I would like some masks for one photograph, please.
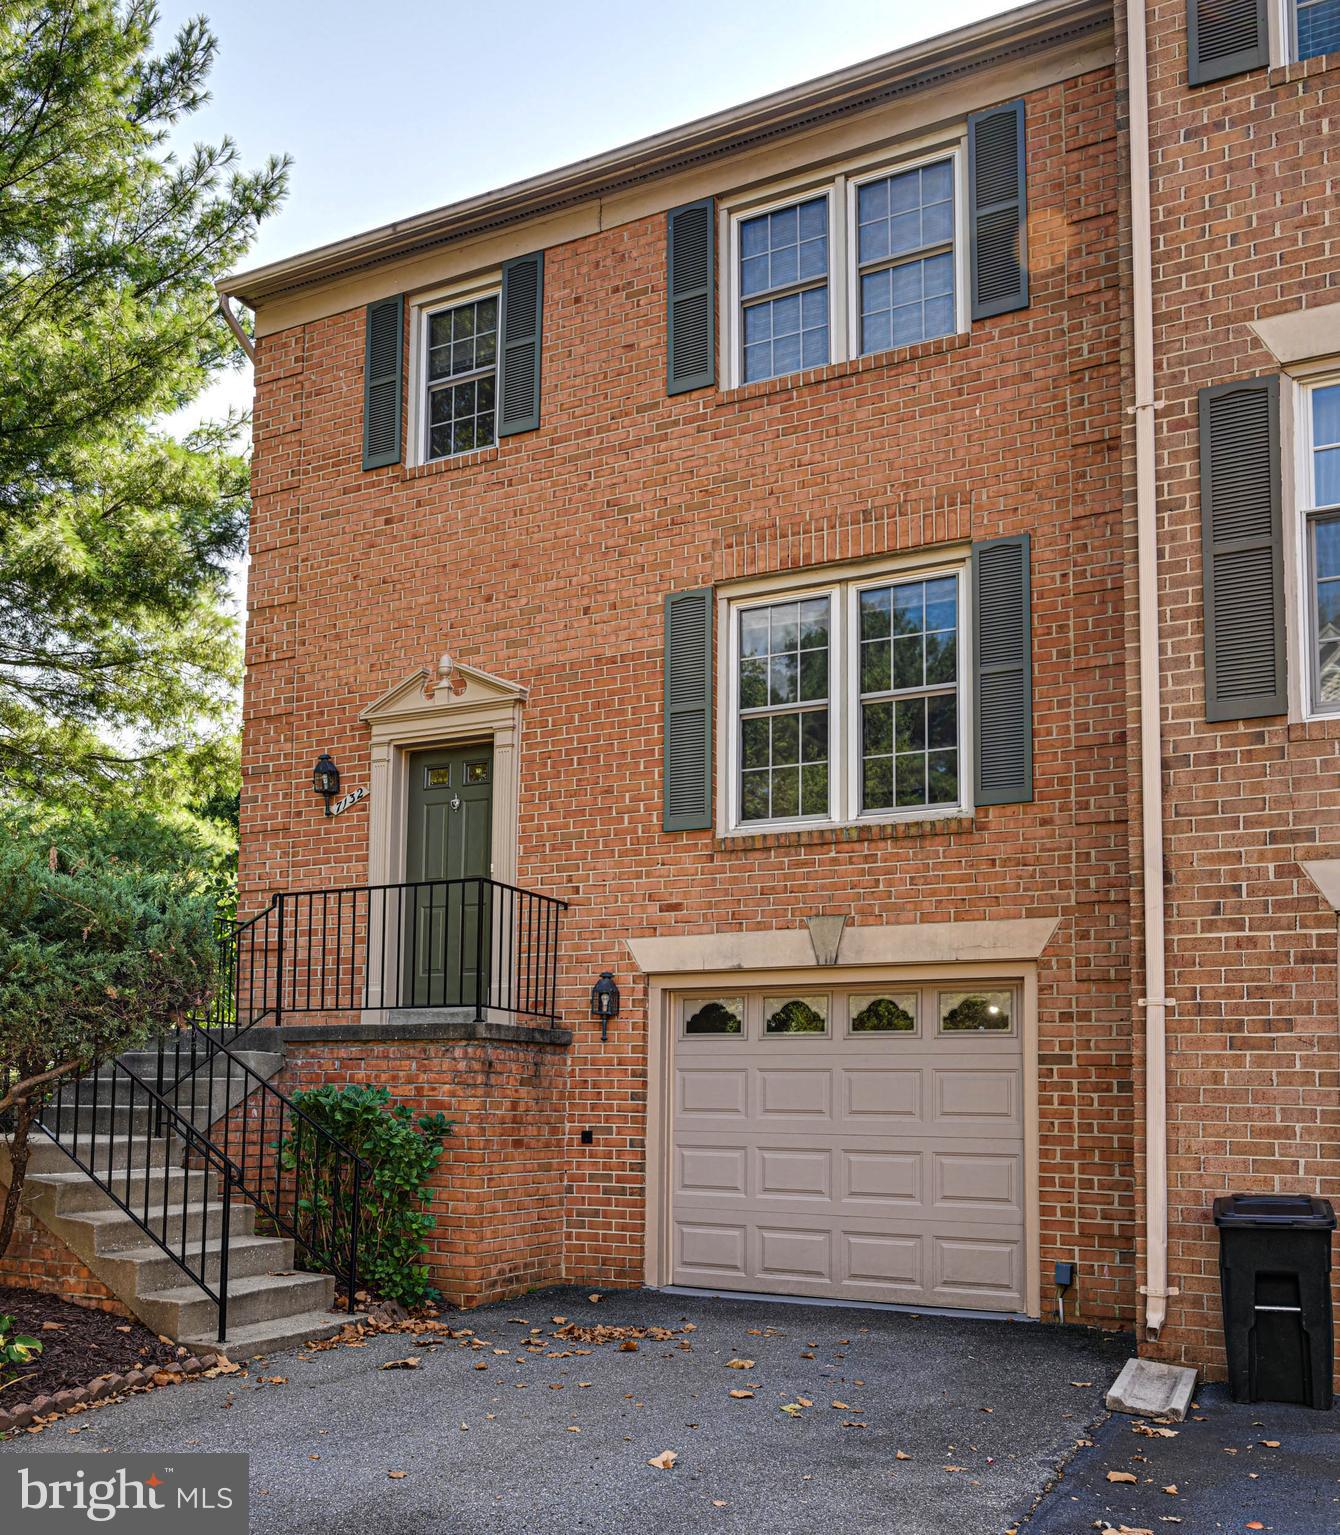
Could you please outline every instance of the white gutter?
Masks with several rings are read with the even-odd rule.
[[[1162,811],[1157,497],[1155,467],[1155,413],[1161,402],[1154,396],[1152,270],[1147,51],[1144,0],[1126,0],[1133,311],[1137,528],[1143,899],[1144,996],[1139,1001],[1145,1012],[1145,1231],[1146,1239],[1145,1328],[1148,1339],[1156,1340],[1166,1319],[1167,1299],[1179,1292],[1168,1287],[1167,1090],[1164,870]]]
[[[254,344],[241,325],[233,309],[230,296],[220,288],[218,292],[220,312],[249,360],[254,364],[256,356]]]

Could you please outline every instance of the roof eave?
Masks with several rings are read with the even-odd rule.
[[[218,290],[252,307],[302,288],[339,279],[366,268],[415,255],[434,246],[545,215],[741,150],[765,140],[932,86],[949,74],[957,76],[1091,34],[1111,22],[1112,0],[1043,0],[1026,6],[558,169],[254,269],[219,278]]]

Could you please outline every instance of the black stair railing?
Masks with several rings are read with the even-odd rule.
[[[253,1205],[278,1233],[292,1239],[312,1267],[332,1273],[352,1312],[359,1283],[359,1242],[365,1199],[376,1191],[370,1165],[258,1071],[215,1031],[190,1019],[176,1035],[177,1103],[195,1124],[204,1116],[209,1122],[209,1144],[228,1166],[234,1191]]]
[[[279,1023],[289,1015],[408,1008],[465,1008],[481,1021],[495,1014],[548,1024],[557,1022],[558,944],[565,901],[482,877],[292,891],[274,895],[271,905],[231,934],[232,1018],[239,1032],[263,1022]]]
[[[118,1061],[112,1060],[65,1079],[35,1123],[217,1307],[219,1342],[225,1340],[228,1320],[229,1238],[238,1183],[237,1169],[178,1106]]]

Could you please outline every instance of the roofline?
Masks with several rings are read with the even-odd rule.
[[[1112,23],[1112,0],[1040,0],[572,164],[271,263],[218,279],[219,293],[237,298],[254,309],[264,301],[423,252],[435,246],[557,212],[844,115],[868,109],[992,65],[1084,37]]]

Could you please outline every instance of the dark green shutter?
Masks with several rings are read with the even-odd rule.
[[[366,311],[363,454],[364,470],[399,463],[401,456],[402,378],[404,319],[403,295],[368,304]]]
[[[664,762],[663,825],[667,832],[711,827],[712,589],[700,589],[667,596],[665,600],[664,623]]]
[[[973,598],[974,800],[979,805],[1027,802],[1032,800],[1031,605],[1029,534],[974,543],[972,551]]]
[[[714,247],[715,211],[711,197],[672,210],[667,214],[668,362],[668,393],[672,395],[708,386],[714,383]]]
[[[500,358],[500,396],[497,417],[498,437],[537,429],[540,423],[541,345],[543,298],[543,251],[509,260],[502,267]]]
[[[1267,0],[1187,0],[1188,30],[1188,81],[1193,85],[1208,83],[1269,65]]]
[[[1201,514],[1205,628],[1206,718],[1212,722],[1279,715],[1287,711],[1286,656],[1284,614],[1279,409],[1279,379],[1269,377],[1203,389],[1199,394]]]
[[[1027,215],[1024,103],[1015,102],[969,116],[969,218],[971,241],[971,316],[975,320],[1027,307],[1029,302],[1026,219]]]

